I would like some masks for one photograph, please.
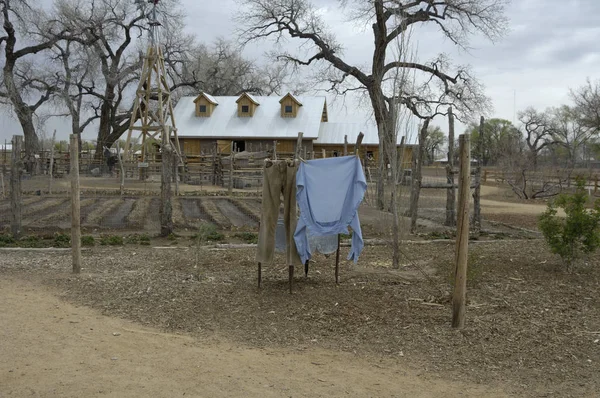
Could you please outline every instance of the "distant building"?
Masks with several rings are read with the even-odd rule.
[[[212,96],[206,93],[202,93],[196,97],[182,97],[173,111],[182,153],[190,159],[197,155],[214,153],[215,149],[222,153],[230,153],[232,147],[237,151],[259,152],[272,149],[274,141],[277,140],[277,153],[290,154],[295,152],[299,132],[303,133],[303,152],[321,157],[324,149],[328,157],[343,155],[344,137],[347,136],[348,152],[353,152],[358,133],[363,132],[364,136],[362,143],[364,156],[375,161],[379,158],[379,143],[377,131],[374,127],[367,128],[359,123],[329,122],[326,97],[314,96],[296,96],[290,93],[282,97],[270,96],[256,96],[245,92],[239,96]],[[413,146],[407,145],[403,162],[410,164]]]

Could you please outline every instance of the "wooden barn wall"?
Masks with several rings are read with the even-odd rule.
[[[216,143],[219,149],[219,153],[228,154],[231,152],[231,145],[232,141],[245,141],[245,150],[251,152],[258,152],[272,149],[274,140],[256,139],[225,139],[221,140],[213,139],[189,138],[180,138],[180,143],[183,153],[187,156],[195,156],[203,154],[210,154],[214,152]],[[277,153],[295,153],[297,139],[292,140],[277,140]],[[303,150],[308,153],[312,152],[313,148],[312,140],[303,140]]]
[[[337,156],[343,156],[343,145],[321,145],[315,144],[314,147],[316,157],[321,159],[323,149],[325,149],[327,157]],[[368,153],[372,153],[373,160],[378,162],[379,156],[379,145],[363,145],[361,148],[361,157],[366,157]],[[409,146],[404,148],[403,163],[404,167],[410,167],[412,160],[412,156],[413,148]],[[353,154],[354,150],[354,144],[349,143],[347,147],[348,149],[348,155]]]

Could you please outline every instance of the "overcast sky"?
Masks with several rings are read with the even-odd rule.
[[[505,38],[493,44],[481,37],[473,37],[469,52],[459,51],[434,30],[416,30],[413,39],[418,40],[419,60],[423,61],[440,52],[448,53],[456,64],[470,64],[486,88],[485,92],[492,99],[494,107],[493,116],[513,120],[515,113],[529,105],[541,109],[569,102],[568,90],[584,84],[587,76],[594,80],[600,78],[598,71],[600,60],[598,42],[600,38],[600,0],[514,0],[507,10],[507,15],[510,20],[510,31]],[[233,37],[236,27],[232,18],[236,13],[238,3],[234,0],[205,1],[191,0],[181,0],[187,12],[187,29],[202,41],[209,42],[220,36],[227,38]],[[345,23],[335,0],[313,0],[344,48],[344,57],[351,63],[361,65],[368,64],[372,53],[372,36],[370,30],[352,23]],[[368,113],[365,109],[357,110],[352,100],[347,100],[345,107],[339,106],[343,101],[339,100],[332,106],[337,109],[330,113],[330,121],[364,121]],[[0,139],[9,138],[13,133],[21,134],[19,124],[2,112]],[[250,45],[245,50],[245,56],[264,62],[263,53],[270,48],[269,43]],[[58,127],[60,135],[64,137],[68,134],[68,124],[55,121],[45,127],[49,132]],[[94,138],[95,132],[91,129],[85,132],[85,138]],[[443,120],[435,120],[446,130]],[[464,128],[458,125],[460,133]]]

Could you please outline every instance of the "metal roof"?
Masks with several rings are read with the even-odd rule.
[[[364,134],[362,145],[379,145],[378,131],[376,126],[362,123],[326,122],[321,124],[319,132],[319,138],[313,144],[330,145],[338,145],[344,143],[344,136],[347,135],[347,140],[350,145],[354,144],[360,132]],[[397,144],[399,145],[401,141],[401,136],[399,135],[397,139]]]
[[[219,103],[209,117],[196,117],[194,97],[184,97],[180,99],[174,110],[174,114],[179,137],[222,138],[241,138],[246,137],[272,139],[281,138],[297,138],[299,132],[303,132],[305,139],[318,139],[325,97],[307,96],[301,96],[295,97],[304,105],[298,109],[296,118],[281,118],[280,96],[252,96],[261,105],[256,108],[253,117],[238,117],[238,106],[236,102],[239,97],[233,96],[217,96],[213,98]]]

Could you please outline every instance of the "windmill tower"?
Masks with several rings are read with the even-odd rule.
[[[140,131],[142,138],[141,163],[147,162],[147,143],[150,138],[163,143],[163,134],[167,134],[166,141],[171,143],[178,159],[180,159],[180,150],[170,91],[166,74],[164,58],[159,39],[159,28],[160,24],[157,19],[157,5],[160,0],[134,0],[142,8],[144,1],[153,5],[149,20],[150,29],[149,34],[149,46],[145,56],[140,80],[134,101],[133,111],[125,147],[125,155],[129,161],[131,136],[133,131]]]

